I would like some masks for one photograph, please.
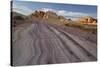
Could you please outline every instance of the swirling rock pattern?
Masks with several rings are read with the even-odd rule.
[[[37,23],[33,23],[29,25],[26,27],[21,27],[17,29],[13,32],[12,39],[12,56],[13,54],[12,61],[12,65],[14,66],[31,65],[49,64],[64,63],[80,62],[87,61],[96,61],[97,59],[97,47],[96,49],[97,45],[96,44],[86,40],[86,39],[76,36],[72,34],[70,34],[64,30],[60,28],[52,26],[52,25],[40,23],[38,21]]]

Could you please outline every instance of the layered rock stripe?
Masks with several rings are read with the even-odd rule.
[[[77,36],[74,35],[69,33],[70,32],[67,32],[61,28],[57,26],[55,26],[37,21],[38,22],[33,22],[33,23],[26,26],[22,26],[17,29],[13,32],[12,39],[12,51],[13,49],[12,53],[13,57],[12,58],[12,65],[14,66],[31,65],[49,64],[64,63],[80,62],[91,61],[96,61],[97,59],[97,47],[96,43],[91,42],[87,40],[84,38]]]

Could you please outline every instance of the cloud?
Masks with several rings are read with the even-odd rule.
[[[73,17],[78,17],[85,16],[89,16],[89,14],[80,12],[75,12],[62,10],[60,11],[58,11],[57,14],[60,15]]]
[[[33,11],[33,10],[28,8],[28,7],[20,5],[18,5],[14,4],[13,9],[13,11],[15,11],[25,15],[28,15],[32,13]]]
[[[45,12],[50,11],[54,12],[58,15],[61,15],[67,18],[78,18],[84,16],[95,16],[92,14],[81,12],[76,12],[63,10],[56,10],[51,8],[47,8],[35,9],[34,10],[27,7],[28,6],[18,5],[14,4],[13,9],[13,10],[21,13],[25,15],[28,15],[32,13],[36,10],[41,10]]]
[[[51,11],[56,13],[58,11],[50,8],[42,8],[38,10],[40,10],[45,11],[43,12]]]
[[[67,17],[78,18],[84,16],[91,16],[91,14],[80,12],[67,11],[63,10],[57,10],[49,8],[43,8],[40,10],[47,12],[48,11],[52,11],[56,13],[57,15],[61,15],[67,18]]]

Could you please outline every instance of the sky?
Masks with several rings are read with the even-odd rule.
[[[28,15],[32,13],[36,10],[41,10],[46,12],[47,11],[52,11],[59,15],[61,15],[67,18],[69,18],[73,19],[85,16],[90,16],[94,18],[97,18],[97,6],[91,5],[83,5],[69,4],[54,3],[46,3],[40,2],[26,1],[13,1],[13,6],[12,4],[13,11],[15,11],[21,13],[25,15]]]

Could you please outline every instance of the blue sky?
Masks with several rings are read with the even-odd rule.
[[[36,10],[42,10],[46,12],[47,11],[51,11],[55,12],[59,15],[65,16],[67,19],[67,17],[70,18],[76,18],[84,16],[90,16],[96,18],[97,16],[97,7],[92,5],[81,5],[69,4],[65,4],[51,3],[36,2],[30,1],[13,1],[13,9],[14,11],[19,12],[23,14],[28,15],[35,11]]]

